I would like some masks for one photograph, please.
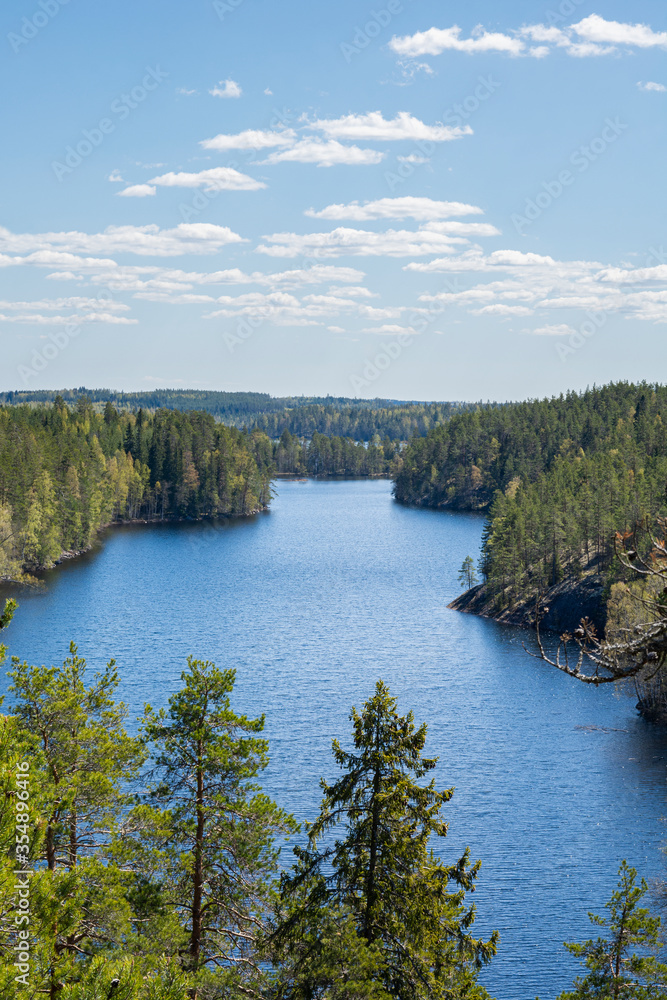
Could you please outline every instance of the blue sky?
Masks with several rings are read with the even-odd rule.
[[[88,385],[127,389],[182,387],[415,399],[520,399],[622,378],[664,381],[667,368],[667,241],[664,192],[667,14],[658,2],[438,3],[427,0],[380,0],[377,4],[252,0],[86,4],[81,0],[13,0],[2,8],[3,135],[0,276],[1,389]]]

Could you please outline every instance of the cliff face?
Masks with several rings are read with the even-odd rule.
[[[599,635],[603,635],[606,623],[606,603],[603,596],[604,581],[601,575],[589,575],[578,581],[569,580],[558,584],[544,593],[541,603],[542,608],[549,608],[541,617],[541,628],[559,633],[575,630],[582,618],[587,617],[595,624]],[[535,628],[535,602],[534,597],[524,602],[517,602],[500,611],[495,610],[495,604],[484,583],[464,593],[448,605],[452,609],[485,617],[508,624],[531,628]]]

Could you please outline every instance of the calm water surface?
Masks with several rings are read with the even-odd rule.
[[[667,735],[636,718],[633,698],[580,685],[529,656],[522,648],[526,633],[448,610],[447,603],[460,591],[456,575],[465,555],[478,553],[483,521],[473,516],[405,509],[392,502],[389,483],[381,481],[316,482],[279,482],[272,512],[247,521],[215,525],[128,527],[111,532],[100,550],[49,575],[45,593],[22,595],[20,611],[7,634],[11,653],[39,663],[62,661],[73,638],[94,667],[115,656],[122,674],[122,695],[136,719],[146,701],[159,708],[176,689],[188,653],[237,668],[236,709],[264,714],[273,757],[264,781],[266,790],[300,819],[315,817],[320,800],[319,777],[333,777],[331,738],[348,739],[348,710],[371,695],[377,677],[388,682],[402,709],[429,723],[428,752],[439,757],[438,781],[457,790],[447,809],[451,832],[439,851],[453,861],[467,844],[483,864],[477,899],[479,933],[498,928],[503,936],[499,955],[482,979],[498,1000],[549,1000],[570,983],[578,967],[561,942],[590,936],[586,912],[601,907],[613,887],[618,863],[625,857],[648,878],[662,875]]]

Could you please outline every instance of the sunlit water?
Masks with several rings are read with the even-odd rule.
[[[467,845],[483,865],[476,898],[479,934],[498,927],[503,937],[498,957],[483,975],[485,985],[500,1000],[548,1000],[567,987],[579,968],[561,942],[590,936],[586,911],[600,908],[612,890],[619,861],[625,857],[648,878],[663,875],[666,734],[637,718],[632,697],[578,684],[527,654],[521,646],[531,635],[446,609],[460,589],[456,576],[465,556],[478,554],[483,520],[474,516],[406,509],[392,502],[389,483],[383,481],[279,482],[271,513],[238,522],[122,528],[110,532],[99,550],[50,574],[43,594],[21,594],[21,608],[7,635],[11,653],[38,663],[61,661],[72,638],[94,668],[115,656],[122,676],[121,694],[136,720],[146,701],[159,708],[176,689],[188,653],[238,669],[235,708],[250,714],[265,713],[272,760],[263,780],[266,790],[300,819],[315,817],[320,800],[319,777],[335,775],[329,747],[333,737],[348,739],[350,706],[363,704],[380,676],[389,684],[402,709],[429,723],[428,752],[439,757],[438,781],[457,790],[447,810],[451,833],[438,850],[450,861]]]

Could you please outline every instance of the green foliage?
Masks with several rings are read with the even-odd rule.
[[[618,383],[548,400],[520,403],[455,415],[448,423],[431,431],[425,438],[413,440],[402,455],[396,477],[395,494],[398,500],[425,506],[488,511],[482,563],[489,590],[498,607],[528,598],[565,579],[577,579],[587,572],[607,574],[614,581],[624,576],[614,556],[614,533],[631,530],[645,518],[653,518],[667,511],[667,387]]]
[[[280,841],[298,831],[295,821],[262,793],[256,781],[268,762],[268,745],[261,735],[265,721],[236,714],[230,704],[236,673],[190,658],[181,689],[161,712],[146,708],[142,738],[129,737],[125,730],[126,708],[114,700],[118,679],[114,662],[88,681],[85,664],[74,645],[61,668],[34,667],[13,659],[13,714],[0,717],[0,1000],[110,1000],[230,1000],[245,997],[345,1000],[488,1000],[477,980],[477,970],[495,953],[497,934],[487,943],[470,937],[475,910],[465,905],[465,893],[473,890],[479,864],[470,867],[467,854],[450,867],[437,860],[430,847],[431,837],[447,833],[439,812],[452,793],[419,783],[437,763],[422,756],[427,728],[397,714],[395,701],[381,682],[360,715],[353,709],[354,752],[333,746],[344,777],[324,788],[323,812],[309,830],[308,848],[297,849],[297,867],[279,883]],[[19,868],[29,871],[29,930],[25,932],[16,875]],[[16,951],[25,951],[29,944],[29,968],[25,982],[16,980]],[[321,850],[317,844],[342,825],[344,837]],[[8,602],[0,622],[8,625],[15,606]],[[136,779],[145,791],[139,798],[129,793]]]
[[[324,796],[319,818],[308,828],[308,846],[295,848],[297,862],[292,873],[284,876],[277,925],[271,940],[281,971],[274,994],[281,998],[324,996],[395,996],[405,1000],[487,996],[476,982],[477,970],[496,953],[497,935],[487,942],[476,940],[468,932],[474,920],[474,908],[465,908],[465,892],[473,891],[480,864],[470,865],[468,853],[450,867],[438,860],[430,847],[431,837],[445,837],[448,828],[439,814],[454,790],[436,791],[434,780],[425,786],[418,784],[436,765],[437,760],[423,757],[427,726],[416,727],[412,714],[400,718],[388,689],[381,681],[361,713],[352,710],[354,752],[346,751],[334,740],[333,754],[344,775],[332,785],[322,781]],[[319,846],[341,827],[342,837],[330,846]]]
[[[234,670],[219,671],[212,663],[190,659],[182,678],[185,687],[170,699],[168,711],[146,710],[144,734],[153,752],[153,783],[148,805],[139,806],[130,817],[116,851],[122,851],[126,861],[134,859],[134,870],[145,873],[154,867],[153,892],[166,912],[174,915],[186,934],[181,949],[184,968],[194,975],[202,996],[216,996],[222,982],[232,995],[260,988],[265,975],[257,958],[257,943],[274,890],[279,849],[275,839],[296,830],[294,821],[261,792],[255,780],[268,763],[268,743],[260,737],[265,721],[234,714],[229,701],[235,678]]]
[[[134,393],[121,393],[106,389],[92,390],[81,388],[57,392],[46,390],[9,392],[0,394],[0,403],[19,405],[23,403],[65,403],[72,405],[83,399],[92,401],[97,409],[108,407],[130,410],[147,410],[169,409],[187,412],[195,410],[209,413],[228,425],[260,429],[272,439],[278,439],[285,430],[301,438],[310,439],[317,433],[331,437],[343,437],[358,441],[370,441],[376,433],[393,441],[404,441],[413,436],[426,434],[432,427],[447,420],[455,413],[477,408],[482,405],[456,402],[428,403],[413,403],[379,399],[365,400],[340,397],[275,397],[262,393],[226,392],[168,389]]]
[[[100,415],[82,398],[72,412],[63,403],[50,407],[0,406],[0,578],[19,578],[22,573],[51,567],[64,553],[83,551],[91,545],[101,527],[119,521],[247,515],[266,507],[270,498],[271,453],[260,467],[251,452],[248,437],[241,431],[218,424],[211,415],[160,410],[154,414],[121,412],[110,405]]]
[[[458,580],[462,587],[469,589],[473,587],[477,582],[478,578],[473,559],[469,554],[464,560],[458,575]]]
[[[390,474],[396,462],[399,452],[398,446],[387,438],[382,442],[377,435],[369,442],[368,447],[349,438],[337,437],[327,437],[315,431],[310,439],[298,438],[285,429],[277,443],[273,443],[262,433],[256,430],[250,435],[256,459],[260,464],[266,452],[279,473],[319,476],[345,475],[350,476],[385,476]]]
[[[657,960],[656,953],[661,946],[660,936],[661,920],[639,904],[649,889],[644,879],[637,885],[637,871],[623,861],[619,869],[619,884],[606,906],[608,917],[589,914],[590,922],[606,931],[606,935],[580,943],[567,943],[564,947],[582,960],[588,971],[586,976],[575,981],[574,990],[562,993],[558,1000],[621,1000],[662,1000],[667,994],[667,966]]]
[[[126,937],[130,927],[126,896],[129,884],[128,874],[105,861],[105,848],[110,844],[128,799],[123,788],[136,777],[146,758],[141,741],[128,736],[124,727],[127,709],[113,700],[119,679],[113,661],[86,686],[86,665],[73,644],[62,668],[33,667],[14,659],[10,675],[16,702],[10,723],[20,728],[23,758],[31,761],[29,785],[34,827],[30,856],[36,871],[30,882],[31,919],[38,941],[33,953],[33,978],[49,994],[61,983],[76,982],[81,955],[91,956],[115,946]]]

